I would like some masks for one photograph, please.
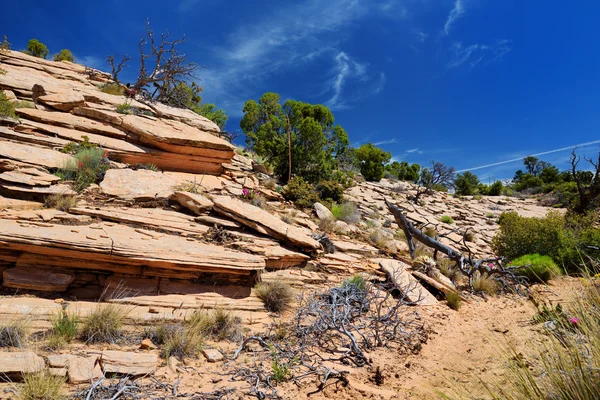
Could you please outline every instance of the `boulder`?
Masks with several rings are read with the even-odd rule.
[[[66,370],[66,374],[68,378],[69,383],[73,384],[88,383],[101,377],[102,377],[102,371],[98,362],[99,356],[97,355],[93,355],[86,357],[82,357],[71,354],[52,354],[47,357],[49,367],[58,370]]]
[[[183,207],[191,211],[196,215],[202,215],[211,211],[214,203],[205,196],[201,194],[196,194],[188,192],[176,191],[170,198],[170,200],[179,204]]]
[[[33,290],[49,292],[62,292],[66,291],[69,285],[75,278],[74,274],[58,273],[54,272],[50,269],[42,268],[38,266],[20,266],[8,269],[2,272],[3,279],[2,286],[17,289]]]
[[[155,373],[157,366],[158,358],[156,354],[146,353],[138,353],[123,351],[107,350],[103,351],[100,359],[100,363],[105,374],[110,375],[116,375],[120,376],[124,375],[135,376],[143,376],[152,375]]]
[[[172,196],[176,186],[181,183],[176,179],[162,173],[149,170],[111,169],[106,172],[104,179],[100,184],[101,191],[105,194],[128,200],[142,201],[157,200],[165,200]]]
[[[3,376],[7,376],[10,378],[18,378],[23,375],[21,374],[41,372],[45,367],[45,363],[43,359],[30,351],[23,351],[19,352],[0,352],[0,374]]]
[[[222,361],[224,358],[223,354],[218,350],[216,349],[210,349],[206,348],[208,349],[203,349],[202,352],[208,362],[214,363],[215,362]]]
[[[331,211],[325,206],[322,204],[318,202],[314,203],[313,208],[319,220],[335,220],[335,218]]]
[[[225,196],[218,196],[213,199],[214,203],[213,209],[218,213],[229,217],[259,232],[270,236],[306,251],[314,251],[321,248],[320,243],[313,239],[308,231],[301,228],[290,225],[284,222],[278,217],[260,208],[244,202],[238,199]]]
[[[56,109],[67,112],[71,111],[75,107],[83,106],[85,102],[85,99],[83,95],[79,93],[72,93],[62,93],[45,95],[37,97],[37,101]]]

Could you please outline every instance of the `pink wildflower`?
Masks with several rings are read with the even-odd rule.
[[[571,324],[576,326],[580,323],[580,319],[575,317],[574,318],[570,318],[569,321]]]
[[[244,196],[248,196],[249,194],[248,190],[244,188],[242,191],[243,195]]]

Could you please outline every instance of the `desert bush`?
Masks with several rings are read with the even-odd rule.
[[[343,198],[344,187],[340,183],[333,180],[325,180],[320,182],[317,186],[317,191],[320,198],[328,202],[341,202]]]
[[[555,263],[551,257],[547,256],[542,256],[538,254],[528,254],[530,255],[525,255],[513,260],[509,265],[512,266],[524,266],[516,271],[518,275],[527,277],[532,282],[546,282],[562,274],[561,270]]]
[[[122,96],[124,93],[124,88],[120,85],[118,83],[110,82],[112,83],[107,83],[100,86],[99,88],[101,92],[113,95]]]
[[[13,104],[16,110],[25,108],[28,109],[34,109],[36,108],[35,104],[31,101],[23,100],[17,100],[19,101],[15,101]]]
[[[241,319],[230,311],[218,307],[213,310],[209,311],[202,310],[194,313],[186,323],[188,329],[192,332],[196,332],[216,340],[224,340],[226,339],[234,341],[239,339],[242,335],[242,330]]]
[[[78,316],[63,309],[60,309],[57,313],[50,318],[51,326],[50,334],[47,340],[47,346],[54,350],[58,349],[71,342],[78,334],[78,324],[79,320]]]
[[[65,398],[63,391],[63,387],[65,383],[65,377],[54,375],[46,371],[30,374],[25,374],[23,377],[23,383],[18,393],[20,400],[61,400]]]
[[[49,52],[48,47],[36,39],[30,39],[27,46],[27,49],[23,52],[29,55],[40,58],[44,58],[44,59],[48,56]]]
[[[280,219],[284,222],[291,225],[292,224],[294,223],[294,219],[288,214],[285,214],[280,216]]]
[[[7,117],[15,119],[17,119],[17,117],[15,113],[15,107],[14,103],[10,102],[4,91],[0,90],[0,117]]]
[[[305,181],[302,177],[297,176],[292,178],[284,188],[282,194],[286,200],[292,201],[297,207],[306,208],[312,207],[314,203],[319,201],[319,197],[318,194],[312,185]]]
[[[161,347],[161,354],[167,360],[171,355],[181,360],[188,357],[196,357],[202,348],[203,342],[203,335],[188,326],[176,323],[170,323],[163,321],[156,326],[146,330],[144,336],[151,340],[155,344]]]
[[[600,247],[600,230],[594,226],[597,215],[592,213],[582,216],[570,215],[564,216],[557,212],[552,212],[543,218],[534,218],[521,217],[516,212],[502,213],[499,220],[500,228],[492,242],[493,248],[496,253],[510,260],[529,254],[537,254],[550,257],[565,270],[579,272],[584,259],[583,252],[587,251],[593,254],[593,250],[588,250],[581,245]]]
[[[369,239],[375,247],[379,248],[380,249],[386,250],[389,244],[389,240],[383,232],[379,229],[373,229],[369,234]]]
[[[198,194],[204,193],[205,191],[204,187],[194,181],[195,182],[189,181],[185,181],[175,186],[174,189],[178,191],[189,192],[189,193]]]
[[[444,215],[441,218],[441,222],[449,224],[454,224],[454,220],[450,216]]]
[[[15,347],[19,348],[24,346],[27,340],[29,329],[29,320],[24,316],[15,316],[16,319],[0,324],[0,348],[7,347]]]
[[[87,343],[115,343],[122,335],[124,321],[127,314],[127,310],[122,308],[115,304],[104,303],[97,306],[90,315],[83,320],[81,331],[81,338]]]
[[[475,240],[475,233],[472,231],[467,231],[464,236],[465,240],[469,242],[474,242]]]
[[[356,158],[358,160],[360,167],[360,172],[367,181],[373,181],[378,182],[383,178],[385,169],[385,164],[387,164],[391,158],[391,153],[387,152],[380,148],[375,146],[371,143],[367,143],[362,145],[355,150]]]
[[[263,187],[264,185],[267,189],[274,190],[275,190],[277,186],[277,180],[269,177],[270,178],[263,179],[262,181]]]
[[[452,309],[457,311],[459,310],[461,305],[462,305],[462,299],[460,293],[455,291],[453,291],[446,294],[446,299],[448,307]]]
[[[73,189],[78,192],[82,191],[91,184],[101,181],[105,172],[109,169],[110,165],[107,159],[105,149],[91,147],[93,148],[82,149],[76,152],[73,156],[76,161],[68,163],[64,167],[59,169],[56,174],[64,180],[74,181],[73,185]]]
[[[53,208],[62,211],[67,211],[71,208],[76,206],[78,201],[76,196],[70,194],[62,193],[56,193],[48,196],[44,199],[44,203],[45,207],[49,208]]]
[[[115,110],[116,112],[121,114],[130,115],[134,114],[134,112],[133,108],[130,104],[126,103],[122,103],[117,106]]]
[[[333,233],[335,233],[336,229],[335,222],[333,219],[329,218],[325,218],[325,219],[319,221],[319,230],[323,232],[328,234]]]
[[[475,292],[483,293],[492,296],[496,294],[498,290],[498,286],[496,281],[491,277],[486,274],[482,274],[476,271],[472,278],[472,287]]]
[[[276,312],[278,313],[287,310],[290,306],[293,300],[294,294],[292,288],[284,282],[275,281],[273,282],[264,282],[260,283],[255,286],[256,295],[262,300],[267,310],[271,312]]]
[[[331,205],[331,211],[334,216],[336,220],[340,220],[350,224],[354,224],[360,221],[360,212],[357,207],[355,203],[345,202],[341,204],[333,203]]]
[[[54,61],[66,61],[75,62],[73,55],[71,51],[67,49],[62,49],[59,53],[54,55]]]

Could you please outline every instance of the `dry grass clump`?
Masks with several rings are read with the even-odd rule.
[[[115,95],[119,95],[119,96],[124,94],[124,90],[122,86],[114,82],[110,83],[107,83],[99,87],[100,91],[108,94]]]
[[[27,340],[29,329],[29,320],[25,316],[19,315],[15,315],[15,319],[12,320],[5,323],[0,324],[0,347],[15,347],[19,348],[24,346]]]
[[[375,247],[376,247],[380,249],[387,249],[389,245],[389,240],[386,236],[381,230],[377,229],[373,230],[369,233],[369,239]]]
[[[292,217],[288,214],[285,214],[280,216],[281,220],[286,223],[291,225],[292,223],[293,225],[294,221]]]
[[[175,190],[178,191],[188,192],[194,194],[200,194],[204,193],[204,189],[201,185],[194,182],[189,181],[185,181],[174,187]]]
[[[454,310],[458,311],[460,307],[462,304],[462,300],[461,296],[459,292],[450,292],[446,294],[446,299],[448,307]]]
[[[289,308],[293,300],[294,294],[292,288],[287,283],[276,281],[274,282],[263,282],[256,285],[255,290],[257,295],[263,302],[267,310],[271,312],[281,312]]]
[[[423,231],[424,234],[429,237],[434,238],[437,236],[437,232],[434,227],[428,226]]]
[[[322,220],[319,223],[319,228],[322,232],[327,233],[334,233],[335,231],[335,222],[332,218],[327,218]]]
[[[356,204],[351,202],[345,202],[341,204],[332,203],[331,207],[331,211],[334,216],[336,220],[340,220],[345,222],[349,224],[354,224],[360,221],[361,215]]]
[[[74,195],[63,193],[56,193],[46,197],[44,201],[45,207],[49,208],[53,208],[62,211],[67,211],[71,208],[75,207],[78,201],[76,196]]]
[[[155,344],[161,347],[161,354],[167,360],[170,356],[174,356],[181,360],[188,357],[196,358],[202,348],[204,336],[196,331],[190,326],[185,326],[178,323],[168,323],[163,321],[155,327],[145,332],[145,336]]]
[[[492,296],[496,294],[498,290],[498,285],[496,281],[491,277],[487,275],[477,272],[473,275],[472,282],[472,287],[474,291],[486,294]]]
[[[116,304],[99,304],[93,312],[86,318],[83,321],[81,332],[82,339],[87,343],[115,343],[121,337],[125,318],[129,312]]]
[[[262,181],[263,187],[264,185],[267,189],[274,190],[275,190],[277,186],[277,180],[269,177],[270,178],[266,178]]]
[[[444,258],[437,261],[437,266],[441,274],[447,277],[453,282],[457,282],[460,278],[461,274],[458,268],[455,263],[451,260],[447,258]]]
[[[194,313],[186,323],[187,328],[192,332],[212,338],[216,340],[228,340],[235,341],[241,338],[242,334],[242,329],[241,318],[237,316],[230,311],[218,307],[211,311],[202,310]]]
[[[64,377],[53,375],[46,371],[35,373],[36,374],[25,374],[22,386],[18,393],[20,400],[61,400],[65,398],[63,394],[63,387],[65,382]]]
[[[469,231],[465,233],[464,237],[467,242],[475,242],[476,238],[475,233],[471,231]]]

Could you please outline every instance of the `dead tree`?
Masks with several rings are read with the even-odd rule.
[[[574,210],[579,213],[583,213],[593,207],[595,202],[597,202],[600,197],[600,151],[597,160],[583,158],[593,166],[593,175],[590,183],[584,182],[583,174],[577,170],[581,157],[576,154],[576,149],[574,149],[571,154],[570,162],[572,178],[576,184],[579,198],[579,201]]]
[[[436,187],[443,186],[448,187],[454,182],[455,176],[455,171],[454,167],[449,167],[440,162],[431,161],[431,168],[425,168],[421,171],[421,175],[419,181],[420,185],[415,196],[413,198],[414,202],[417,203],[422,195],[430,194]]]
[[[109,65],[111,68],[111,74],[112,78],[117,84],[121,85],[121,83],[118,78],[118,76],[122,70],[123,68],[127,66],[127,62],[131,59],[128,55],[124,55],[121,59],[117,64],[115,64],[116,58],[116,56],[109,56],[107,57],[107,61]]]
[[[415,246],[413,238],[435,251],[434,256],[439,252],[445,255],[456,264],[460,272],[468,278],[470,288],[473,289],[473,279],[476,273],[483,274],[494,277],[497,282],[501,284],[504,290],[508,290],[512,289],[519,292],[521,285],[526,285],[527,279],[516,274],[515,271],[522,268],[521,266],[504,266],[504,257],[492,257],[481,259],[475,259],[466,241],[466,231],[463,237],[463,244],[468,251],[467,256],[452,248],[427,235],[421,230],[416,228],[406,217],[401,209],[397,206],[391,203],[386,199],[386,203],[390,211],[405,234],[411,257],[415,258]]]

